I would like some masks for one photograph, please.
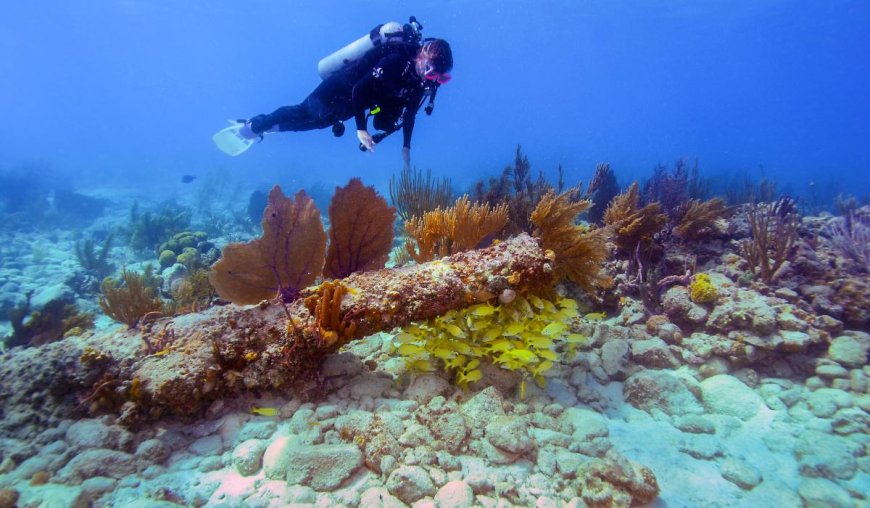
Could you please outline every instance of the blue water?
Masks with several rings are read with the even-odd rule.
[[[318,84],[316,61],[385,21],[419,17],[426,35],[449,39],[455,53],[454,79],[440,91],[434,115],[418,120],[412,154],[414,164],[454,178],[460,187],[495,174],[512,161],[515,146],[521,143],[534,168],[552,175],[561,163],[570,183],[589,178],[597,162],[610,161],[622,183],[647,176],[658,162],[669,164],[681,157],[698,158],[702,176],[737,171],[778,180],[781,188],[804,194],[812,181],[829,193],[867,194],[870,163],[870,65],[870,3],[861,1],[622,1],[477,2],[195,1],[136,1],[72,2],[52,0],[39,2],[7,2],[0,13],[0,106],[6,125],[0,138],[0,168],[33,167],[39,173],[65,178],[81,188],[108,183],[138,186],[176,182],[181,174],[214,172],[262,184],[341,184],[356,174],[381,188],[400,167],[400,136],[395,136],[371,154],[359,153],[352,131],[337,140],[328,131],[275,134],[239,158],[229,158],[214,148],[210,137],[230,118],[247,117],[300,101]]]

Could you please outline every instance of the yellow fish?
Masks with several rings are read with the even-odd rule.
[[[503,356],[507,356],[514,359],[524,363],[533,363],[539,361],[539,357],[530,351],[525,349],[515,349],[505,353]]]
[[[446,324],[444,327],[445,330],[453,336],[458,338],[465,337],[465,332],[459,327],[454,324]]]
[[[477,305],[470,308],[470,313],[476,316],[489,316],[495,313],[495,307],[491,305],[481,304],[482,305]]]
[[[251,413],[263,416],[278,416],[278,409],[270,407],[252,407],[250,410]]]
[[[598,312],[600,313],[590,313],[585,316],[586,319],[593,321],[600,321],[605,319],[606,318],[606,314],[602,312]]]
[[[494,339],[502,335],[502,328],[496,325],[487,329],[484,333],[484,339],[488,341]]]
[[[398,348],[398,352],[403,356],[415,356],[423,352],[424,348],[418,345],[414,344],[404,344]]]
[[[512,322],[508,326],[504,328],[503,333],[504,335],[513,336],[519,335],[523,330],[525,328],[525,324],[522,322]]]
[[[567,309],[575,309],[575,311],[578,307],[578,304],[576,300],[571,299],[567,298],[562,298],[558,302],[561,307]]]
[[[558,321],[556,321],[551,323],[544,327],[541,333],[548,336],[555,336],[561,334],[566,328],[565,324]]]

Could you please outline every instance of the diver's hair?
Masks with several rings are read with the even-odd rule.
[[[448,42],[442,39],[433,39],[425,40],[423,47],[429,54],[433,65],[438,72],[447,72],[453,69],[453,60],[452,51]]]

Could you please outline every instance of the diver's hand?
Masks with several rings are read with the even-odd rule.
[[[370,134],[365,130],[357,130],[357,135],[360,143],[365,147],[367,151],[374,151],[375,142]]]
[[[410,148],[408,147],[403,147],[402,150],[402,155],[403,165],[405,170],[409,170],[410,168]]]

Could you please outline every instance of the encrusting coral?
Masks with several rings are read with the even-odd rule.
[[[396,209],[389,206],[373,187],[365,187],[359,178],[353,178],[344,188],[337,188],[329,207],[330,230],[328,234],[329,242],[323,273],[325,277],[336,278],[343,278],[354,272],[383,268],[389,256],[393,239],[393,224],[396,214]]]
[[[169,414],[191,416],[216,398],[243,390],[294,388],[311,379],[305,378],[324,358],[352,340],[414,322],[429,320],[452,310],[491,300],[505,291],[523,295],[536,288],[552,286],[553,282],[552,260],[547,257],[536,240],[524,234],[487,248],[461,253],[436,261],[394,269],[355,273],[339,281],[330,281],[303,289],[299,298],[288,305],[277,298],[246,308],[225,306],[209,309],[204,320],[160,318],[150,327],[154,330],[172,330],[172,346],[155,354],[135,359],[118,370],[110,371],[113,385],[130,391],[135,380],[139,396],[135,400],[129,399],[120,419],[127,425]]]
[[[418,218],[413,218],[405,223],[405,228],[408,234],[413,240],[409,239],[406,244],[406,248],[411,257],[418,263],[473,249],[479,245],[484,239],[499,232],[508,221],[508,207],[505,203],[492,207],[482,204],[471,204],[467,195],[459,198],[453,207],[446,209],[438,208]]]
[[[587,230],[575,224],[576,217],[590,207],[591,202],[587,200],[573,201],[573,197],[578,193],[576,188],[557,195],[552,190],[542,198],[531,215],[531,220],[536,226],[535,236],[540,238],[542,247],[552,251],[555,255],[556,279],[567,278],[587,291],[592,291],[595,287],[608,283],[608,278],[601,273],[601,266],[607,257],[606,239],[607,231],[603,229]]]
[[[718,296],[718,290],[712,282],[709,275],[705,273],[697,273],[693,278],[688,288],[690,299],[696,303],[709,303],[714,302]]]
[[[312,199],[302,191],[297,192],[295,200],[285,197],[277,184],[270,192],[268,202],[262,218],[263,236],[245,244],[236,243],[225,246],[221,259],[214,265],[208,279],[221,297],[238,304],[252,304],[279,296],[287,303],[297,298],[300,290],[313,283],[322,271],[326,241],[326,237],[319,212]]]

